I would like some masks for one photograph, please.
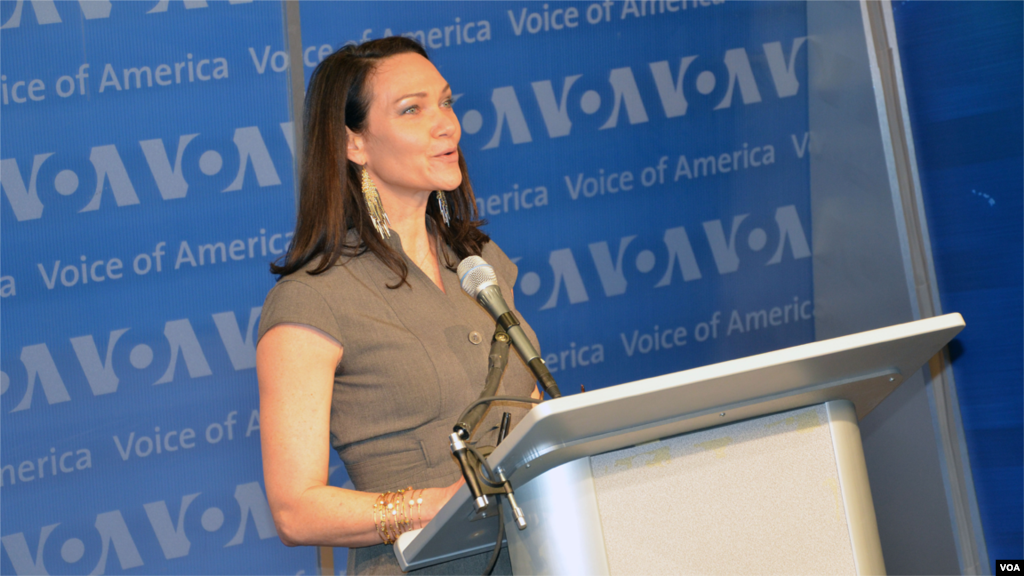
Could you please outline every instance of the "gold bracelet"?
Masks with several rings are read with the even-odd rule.
[[[390,493],[386,491],[375,498],[373,513],[373,518],[376,530],[378,535],[384,543],[388,543],[389,537],[386,521],[386,502]]]
[[[393,539],[396,540],[401,533],[401,527],[399,517],[400,504],[403,497],[403,490],[399,489],[394,495],[391,502],[390,509],[390,518],[393,528]]]
[[[397,531],[392,530],[392,520],[395,513],[394,506],[394,499],[395,493],[389,493],[389,496],[386,500],[386,507],[384,510],[385,517],[384,522],[385,528],[385,532],[388,536],[388,538],[385,542],[385,544],[393,544],[397,538]]]
[[[398,514],[396,518],[397,524],[399,528],[399,534],[408,531],[407,512],[405,490],[400,490],[397,505]]]
[[[403,496],[404,527],[403,532],[413,529],[411,518],[411,509],[410,504],[412,503]],[[414,491],[412,487],[410,485],[407,489],[410,499]]]
[[[419,498],[417,500],[417,513],[419,524],[422,529],[424,525],[422,518],[422,508],[423,498],[422,499],[423,492],[421,489]]]
[[[412,513],[415,503],[415,491],[410,489],[408,496],[406,500],[407,518],[407,524],[409,530],[416,529],[416,526],[413,521]]]
[[[400,489],[396,492],[386,491],[376,497],[373,510],[373,519],[378,536],[384,544],[393,544],[401,534],[414,528],[412,517],[412,505],[416,503],[419,528],[422,528],[422,518],[421,511],[423,489],[419,490],[420,497],[413,499],[415,492],[411,486],[406,489]],[[410,494],[407,501],[406,493]]]
[[[385,501],[385,506],[382,510],[383,515],[382,522],[385,538],[384,543],[389,544],[393,544],[397,536],[394,532],[389,522],[391,513],[393,507],[394,493],[388,492]]]
[[[423,500],[422,496],[424,491],[425,490],[421,489],[418,491],[418,495],[415,499],[416,508],[417,512],[417,524],[418,528],[423,529],[422,512],[422,506]],[[413,501],[410,499],[410,507]]]

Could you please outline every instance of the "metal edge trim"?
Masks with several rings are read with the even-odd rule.
[[[855,566],[858,574],[865,575],[885,574],[886,572],[860,433],[853,404],[846,400],[825,402],[825,405],[840,488],[840,497],[846,514]]]
[[[872,68],[878,67],[877,101],[886,107],[878,113],[886,116],[887,134],[882,130],[886,146],[892,150],[898,188],[893,191],[901,240],[904,244],[909,290],[916,318],[928,318],[943,313],[935,273],[929,230],[922,194],[891,1],[862,0],[866,31],[870,33],[869,50],[874,58]],[[930,407],[958,559],[962,573],[990,574],[990,568],[960,415],[954,377],[948,362],[948,353],[945,349],[931,359],[925,378]]]
[[[594,549],[591,551],[595,556],[599,554],[604,560],[604,572],[595,572],[595,575],[600,574],[611,574],[610,566],[608,560],[606,537],[605,538],[601,516],[601,511],[599,502],[597,498],[597,490],[594,480],[592,456],[586,457],[588,476],[586,482],[586,489],[592,502],[592,505],[597,521],[591,531],[596,532],[594,542]],[[600,546],[600,550],[596,549]]]
[[[301,168],[303,153],[303,117],[305,90],[304,68],[300,10],[300,2],[296,0],[282,0],[285,24],[285,38],[289,53],[289,66],[288,70],[289,80],[289,109],[292,120],[293,144],[293,192],[295,208],[298,212],[299,204],[299,191],[301,179]]]

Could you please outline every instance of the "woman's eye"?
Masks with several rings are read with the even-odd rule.
[[[402,114],[409,114],[413,113],[417,111],[417,107],[416,106],[412,106],[407,108],[402,111]]]
[[[453,106],[453,99],[449,98],[445,100],[444,100],[442,104],[443,107],[447,107],[449,108]]]

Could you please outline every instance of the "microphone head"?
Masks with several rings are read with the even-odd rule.
[[[476,299],[481,290],[488,287],[497,285],[497,278],[493,267],[479,256],[469,256],[460,262],[457,271],[463,290],[472,297]]]

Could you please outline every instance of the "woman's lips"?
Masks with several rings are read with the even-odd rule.
[[[458,154],[457,149],[453,149],[434,156],[434,158],[447,162],[457,162],[458,158]]]

